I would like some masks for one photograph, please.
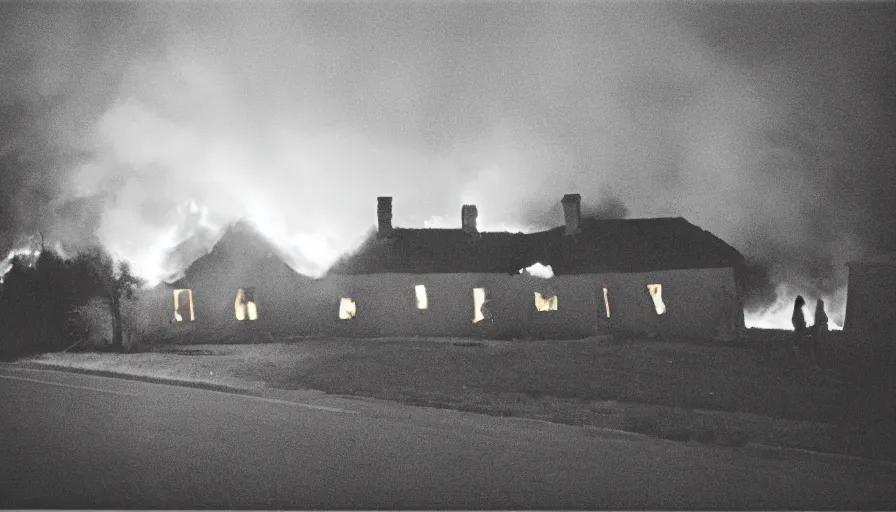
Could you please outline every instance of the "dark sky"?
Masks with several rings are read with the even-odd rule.
[[[483,229],[534,229],[562,223],[556,204],[564,193],[580,192],[587,209],[619,204],[632,217],[681,216],[718,235],[766,267],[783,300],[798,292],[826,299],[842,310],[845,261],[867,252],[895,248],[896,90],[896,3],[505,2],[260,2],[0,3],[0,250],[6,250],[37,229],[69,248],[97,240],[150,274],[158,273],[163,251],[185,233],[185,217],[198,210],[205,223],[217,226],[237,216],[248,217],[296,257],[299,269],[317,273],[374,225],[376,195],[394,195],[396,225],[459,226],[461,203],[477,203]]]

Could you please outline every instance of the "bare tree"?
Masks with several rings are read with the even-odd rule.
[[[107,305],[112,318],[113,335],[112,346],[117,350],[123,350],[122,299],[133,299],[135,290],[145,282],[132,273],[130,266],[126,261],[117,262],[105,251],[97,247],[77,256],[73,263],[78,275],[78,284],[85,300],[95,297],[100,297]]]

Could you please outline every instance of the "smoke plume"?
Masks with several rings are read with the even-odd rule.
[[[883,249],[894,236],[894,80],[892,23],[896,7],[886,4],[765,4],[506,3],[385,3],[149,3],[0,4],[0,223],[0,250],[9,251],[22,235],[39,230],[69,248],[99,242],[152,278],[169,271],[164,254],[194,230],[215,230],[237,217],[247,218],[294,257],[296,269],[315,275],[351,246],[375,223],[375,196],[393,195],[396,226],[459,225],[461,204],[478,204],[481,229],[529,230],[560,225],[559,200],[565,193],[580,192],[585,214],[600,217],[682,216],[728,241],[757,263],[747,312],[762,316],[797,294],[826,298],[834,323],[842,323],[844,262],[863,253]]]

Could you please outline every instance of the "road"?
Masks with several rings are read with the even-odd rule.
[[[788,455],[762,455],[754,451],[666,441],[583,428],[370,401],[297,393],[272,399],[134,381],[0,366],[0,508],[331,509],[705,509],[892,509],[896,504],[896,468],[870,463],[854,463]]]

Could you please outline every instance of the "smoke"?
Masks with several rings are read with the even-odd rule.
[[[629,216],[629,210],[619,197],[609,195],[604,197],[602,201],[594,208],[584,207],[582,214],[583,217],[603,220],[606,219],[623,219]]]
[[[519,231],[535,231],[549,229],[562,225],[564,221],[564,212],[560,201],[560,197],[535,197],[519,215],[519,225],[524,227]],[[619,196],[609,191],[603,191],[595,198],[582,197],[581,214],[584,219],[594,219],[598,220],[613,219],[623,219],[629,216],[629,211],[627,207]]]
[[[584,214],[602,218],[681,216],[725,239],[755,261],[748,312],[761,316],[789,293],[825,299],[841,323],[845,261],[893,240],[894,128],[892,6],[858,4],[775,6],[756,4],[496,4],[309,3],[305,4],[1,4],[0,164],[2,171],[0,251],[10,249],[21,234],[38,230],[69,248],[98,241],[150,278],[169,271],[164,254],[199,226],[211,231],[236,218],[247,218],[291,255],[298,270],[316,274],[359,240],[375,221],[376,195],[394,196],[394,223],[400,226],[460,226],[460,205],[477,204],[481,229],[531,230],[563,223],[559,200],[566,193],[582,193]]]

